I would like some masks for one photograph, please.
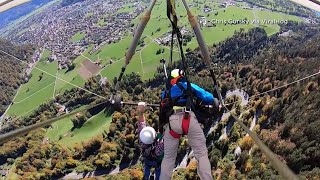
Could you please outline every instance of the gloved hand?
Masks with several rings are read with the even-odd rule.
[[[137,109],[138,113],[139,114],[143,114],[145,110],[145,107],[146,103],[144,102],[139,102],[138,105]]]

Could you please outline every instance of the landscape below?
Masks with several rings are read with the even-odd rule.
[[[202,24],[202,32],[211,52],[212,61],[217,63],[216,71],[223,96],[229,91],[240,89],[248,93],[250,97],[304,77],[319,71],[319,50],[320,30],[317,24],[307,23],[305,17],[284,14],[282,8],[272,12],[265,6],[246,8],[246,3],[241,2],[221,8],[219,1],[206,2],[198,0],[188,2],[195,5],[192,10],[200,19],[205,17],[208,24]],[[45,48],[32,45],[15,46],[6,41],[0,41],[0,49],[19,58],[22,63],[0,51],[0,59],[8,63],[0,64],[1,80],[5,80],[1,86],[5,91],[0,94],[2,100],[1,111],[8,118],[1,123],[0,134],[58,116],[81,108],[85,105],[102,102],[101,98],[75,87],[81,87],[104,97],[109,97],[112,85],[111,78],[118,76],[124,63],[124,56],[132,38],[132,31],[137,25],[141,16],[137,14],[136,18],[126,23],[128,27],[119,40],[101,46],[87,42],[91,34],[82,30],[69,34],[68,42],[76,46],[80,43],[87,43],[84,47],[77,56],[67,56],[66,62],[53,58],[59,55],[46,44]],[[87,173],[101,175],[108,179],[141,179],[143,175],[140,153],[135,132],[137,127],[137,118],[135,107],[125,106],[121,111],[111,114],[107,107],[99,107],[89,111],[80,113],[52,124],[48,127],[31,132],[25,136],[19,137],[2,145],[0,152],[0,170],[9,171],[8,179],[48,179],[66,177],[74,177],[74,171],[83,175]],[[247,126],[255,124],[252,130],[296,173],[303,179],[320,178],[319,132],[320,118],[320,110],[319,75],[297,84],[280,89],[263,96],[250,99],[249,104],[243,107],[236,103],[231,107]],[[231,117],[227,116],[216,123],[207,137],[208,151],[213,174],[216,179],[230,178],[235,179],[243,178],[252,179],[279,179],[279,175],[272,167],[268,160],[240,127]],[[164,85],[164,77],[159,60],[163,58],[169,59],[170,50],[168,46],[157,42],[164,40],[170,29],[165,12],[165,4],[161,1],[156,4],[149,23],[139,43],[136,53],[127,68],[126,74],[120,84],[120,92],[126,101],[158,103],[160,93]],[[191,81],[201,86],[215,94],[209,74],[198,52],[196,39],[193,35],[184,12],[182,4],[177,3],[177,12],[182,15],[179,20],[180,26],[186,29],[184,50],[190,52],[187,56],[187,63],[190,68]],[[189,165],[176,171],[173,179],[198,179],[195,160],[191,157],[187,159]],[[240,24],[234,25],[221,23],[211,24],[208,19],[224,20],[233,19],[253,21],[260,20],[260,24]],[[182,161],[189,150],[187,146],[188,141],[182,137],[178,154],[177,164]],[[147,112],[146,119],[151,126],[158,127],[158,110]],[[130,13],[137,7],[134,1],[120,8],[115,14]],[[279,20],[289,20],[284,24],[262,24],[266,17]],[[109,26],[110,22],[97,18],[94,22],[100,27]],[[173,56],[175,61],[174,65],[178,66],[179,55],[176,46]],[[238,158],[234,152],[240,146],[241,154]],[[96,17],[99,13],[87,13],[87,17]],[[237,97],[230,97],[225,102],[233,102]],[[139,6],[146,7],[147,3],[141,2]],[[209,13],[204,12],[205,8],[212,9]],[[20,34],[29,33],[30,29]],[[128,168],[118,173],[119,169]],[[11,68],[15,71],[4,71]]]

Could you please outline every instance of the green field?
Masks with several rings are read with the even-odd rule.
[[[19,117],[28,115],[32,113],[32,111],[36,110],[38,106],[50,100],[55,96],[62,93],[67,90],[74,88],[74,85],[82,87],[85,83],[78,73],[78,71],[81,65],[79,64],[86,59],[82,56],[80,56],[74,60],[76,67],[69,72],[65,69],[58,70],[58,65],[56,61],[50,63],[46,61],[50,55],[50,51],[44,50],[43,54],[40,60],[30,74],[32,75],[28,82],[20,87],[19,91],[13,102],[13,104],[8,111],[7,114],[12,116],[14,115]],[[88,50],[82,54],[88,55],[89,47]]]
[[[81,32],[77,32],[76,34],[71,37],[71,41],[74,42],[76,42],[82,40],[86,35],[86,33]]]
[[[73,70],[69,71],[65,69],[59,70],[58,71],[56,75],[58,77],[56,81],[55,91],[55,95],[61,94],[67,90],[72,90],[70,89],[74,88],[74,85],[82,87],[85,83],[85,82],[80,76],[78,73],[79,68],[80,69],[82,61],[86,59],[84,58],[86,57],[80,56],[73,61],[74,62],[76,66]],[[88,56],[88,52],[93,48],[91,47],[89,47],[83,54],[84,56]]]
[[[73,119],[71,117],[58,121],[52,124],[52,128],[48,128],[47,135],[50,141],[58,141],[68,146],[71,146],[76,143],[81,143],[79,142],[85,141],[96,135],[101,134],[105,131],[108,131],[112,118],[111,116],[106,116],[103,109],[101,112],[87,120],[83,126],[80,129],[76,129],[72,131],[71,130],[73,126],[71,119]],[[61,135],[62,139],[58,140]]]
[[[107,24],[106,23],[104,20],[104,19],[100,19],[97,24],[97,25],[101,27]]]
[[[127,4],[122,8],[123,9],[118,10],[118,13],[130,12],[134,10],[133,4],[131,3]]]
[[[47,50],[45,50],[40,60],[34,69],[33,69],[31,74],[32,76],[29,81],[21,86],[12,106],[10,108],[7,113],[9,115],[14,115],[19,116],[26,115],[30,113],[34,110],[40,105],[50,100],[53,96],[55,77],[51,76],[56,74],[57,68],[57,62],[47,63],[47,59],[51,53]],[[39,70],[40,69],[50,74],[47,74]]]

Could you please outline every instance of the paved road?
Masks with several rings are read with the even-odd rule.
[[[237,89],[233,91],[227,91],[226,96],[227,97],[234,95],[239,96],[237,97],[241,97],[241,101],[242,100],[240,105],[242,106],[242,107],[247,105],[249,101],[249,96],[245,91],[238,89]]]
[[[226,93],[226,97],[229,97],[235,95],[241,98],[241,103],[239,104],[243,107],[247,105],[249,101],[249,96],[245,91],[238,89],[237,89],[233,91],[229,91]],[[221,135],[219,139],[220,140],[227,138],[229,132],[234,123],[234,121],[230,122],[228,122],[227,126],[223,129],[223,133]],[[229,118],[230,114],[230,112],[227,112],[223,114],[221,120],[224,119]],[[210,130],[210,134],[212,132],[213,128],[211,128]]]

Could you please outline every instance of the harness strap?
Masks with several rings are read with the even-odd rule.
[[[173,130],[172,129],[169,121],[168,125],[169,123],[169,132],[172,137],[179,139],[181,136],[181,135],[177,133]]]
[[[188,133],[190,123],[190,119],[191,117],[189,112],[185,112],[184,115],[184,117],[182,121],[182,126],[183,134],[187,135]]]
[[[169,121],[169,130],[170,130],[169,132],[172,137],[179,139],[181,136],[182,135],[187,135],[188,133],[190,122],[191,117],[189,112],[185,112],[182,120],[182,134],[179,134],[173,130],[172,129]]]

